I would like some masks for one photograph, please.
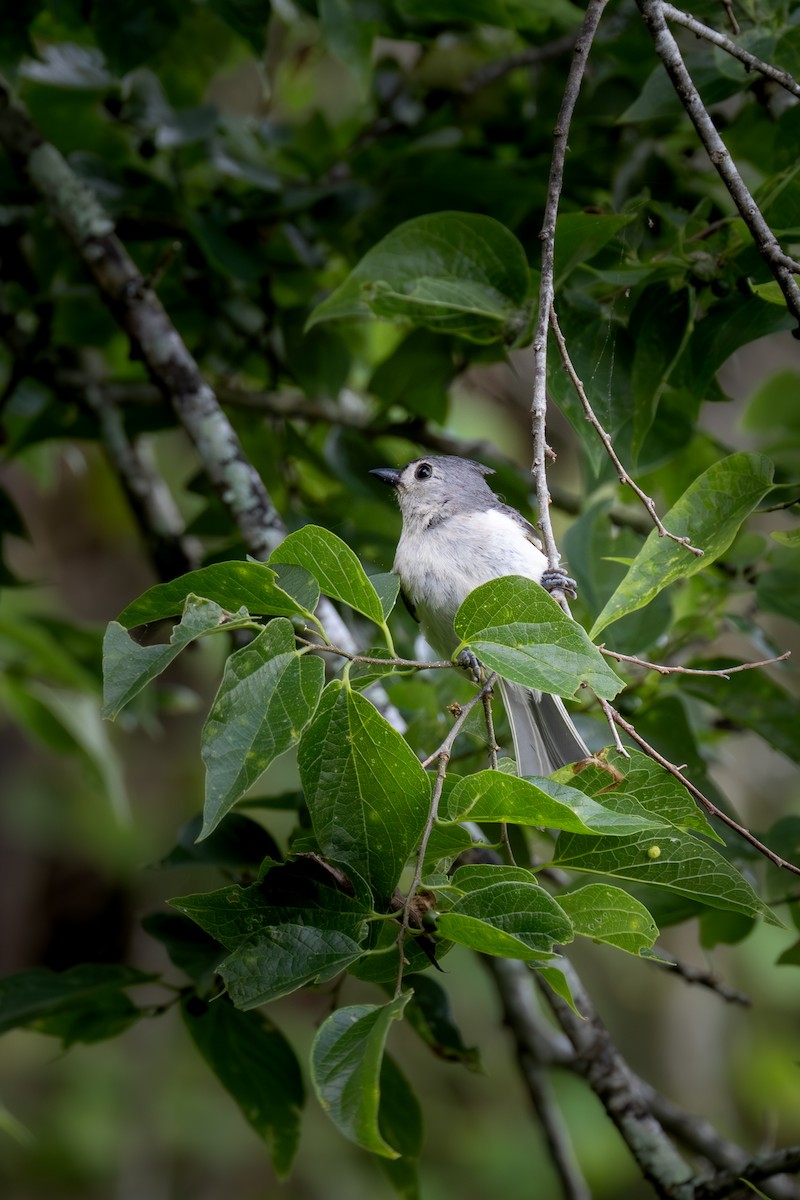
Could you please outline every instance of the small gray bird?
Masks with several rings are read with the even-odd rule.
[[[574,584],[561,569],[550,571],[533,526],[516,510],[500,501],[484,480],[493,471],[477,462],[452,456],[430,456],[412,461],[402,469],[378,468],[369,472],[395,488],[404,522],[392,570],[399,576],[404,596],[427,641],[439,654],[450,658],[458,643],[452,622],[461,603],[474,588],[497,577],[514,574],[531,578],[549,590],[557,586],[574,596]],[[546,776],[562,766],[590,756],[588,750],[574,726],[560,698],[503,680],[499,683],[512,731],[518,774]]]

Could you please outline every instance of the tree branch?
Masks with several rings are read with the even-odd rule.
[[[503,1018],[514,1039],[518,1064],[548,1147],[549,1154],[559,1178],[564,1200],[591,1200],[591,1194],[579,1168],[569,1134],[554,1097],[547,1067],[557,1063],[565,1064],[574,1060],[574,1054],[567,1040],[547,1028],[542,1020],[535,1002],[530,970],[520,961],[481,955],[481,960],[494,979],[503,1009]]]
[[[712,972],[675,959],[661,959],[652,957],[645,960],[660,968],[669,971],[677,975],[689,984],[702,987],[714,992],[728,1003],[739,1005],[743,1007],[752,1007],[752,1001],[748,996],[727,984]]]
[[[727,36],[704,24],[691,15],[675,7],[670,3],[663,3],[663,12],[667,20],[683,26],[699,37],[709,41],[740,61],[749,69],[755,70],[779,84],[796,97],[800,97],[800,86],[790,73],[762,60],[741,47]]]
[[[631,723],[626,720],[609,702],[598,697],[598,701],[609,720],[613,720],[646,754],[676,778],[707,812],[725,824],[751,845],[776,866],[800,875],[800,867],[784,859],[756,838],[748,829],[737,822],[705,796],[682,772],[679,768],[660,755],[657,750],[644,740]]]
[[[542,253],[538,311],[533,342],[534,355],[532,408],[533,456],[532,471],[535,479],[538,511],[538,522],[549,567],[553,570],[559,566],[560,558],[553,534],[549,511],[550,498],[545,465],[549,454],[546,438],[547,393],[546,389],[548,329],[554,294],[554,257],[556,221],[562,187],[570,124],[578,97],[589,51],[608,0],[590,0],[578,34],[554,133],[554,143],[541,233]],[[557,589],[551,594],[563,605],[567,604],[563,593]]]
[[[461,85],[461,92],[469,97],[482,88],[495,82],[517,69],[529,68],[554,59],[570,51],[575,43],[575,32],[569,32],[561,37],[543,45],[531,46],[518,53],[482,66],[470,74]]]
[[[656,51],[661,60],[711,162],[723,181],[740,215],[749,229],[758,250],[779,285],[789,310],[800,326],[800,288],[794,277],[795,265],[784,252],[739,173],[698,92],[686,67],[678,46],[666,22],[663,0],[635,0],[653,39]]]
[[[754,1156],[740,1167],[718,1172],[712,1179],[700,1183],[695,1192],[695,1200],[721,1200],[725,1197],[752,1197],[752,1190],[739,1185],[745,1180],[754,1184],[788,1172],[800,1172],[800,1144],[769,1153]]]
[[[574,969],[565,959],[562,965],[581,1017],[537,975],[536,979],[556,1018],[576,1051],[572,1069],[583,1076],[600,1100],[628,1146],[643,1175],[653,1186],[657,1195],[665,1200],[693,1200],[694,1189],[691,1168],[680,1155],[651,1111],[641,1084],[614,1044],[608,1031],[595,1010]]]

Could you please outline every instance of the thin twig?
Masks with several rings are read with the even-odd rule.
[[[723,7],[724,7],[733,32],[735,36],[739,36],[741,32],[740,27],[733,8],[732,0],[721,0]]]
[[[494,725],[492,707],[492,692],[486,692],[483,697],[484,718],[486,723],[490,769],[497,770],[498,766],[498,752],[500,748],[497,744]],[[507,822],[500,822],[500,836],[509,864],[516,865],[515,857],[512,848],[508,831],[508,826]]]
[[[295,639],[302,644],[321,652],[339,656],[355,663],[374,665],[384,665],[400,668],[407,668],[419,670],[455,668],[456,664],[452,661],[441,660],[431,661],[413,660],[396,657],[373,657],[349,651],[342,647],[329,644],[322,644],[296,634]]]
[[[608,719],[613,721],[651,758],[678,780],[710,815],[715,817],[734,831],[776,866],[800,876],[800,867],[784,859],[761,842],[745,827],[737,822],[705,796],[682,772],[679,768],[660,755],[657,750],[644,740],[631,723],[626,720],[608,701],[598,697],[599,702]]]
[[[699,557],[703,556],[703,550],[692,545],[690,538],[678,536],[666,529],[657,513],[654,501],[635,482],[624,467],[615,450],[611,438],[598,419],[589,401],[583,384],[575,369],[567,348],[565,339],[559,324],[555,308],[551,305],[550,316],[550,324],[556,339],[562,361],[582,405],[586,419],[593,426],[617,471],[620,483],[629,486],[639,499],[649,515],[661,537],[666,537],[685,547],[691,553]]]
[[[696,967],[677,959],[670,959],[648,958],[647,961],[663,969],[671,972],[681,977],[686,983],[705,988],[715,993],[728,1003],[739,1005],[743,1007],[752,1007],[752,1000],[748,996],[732,987],[719,978],[716,974],[704,968]]]
[[[550,497],[546,469],[548,450],[546,434],[547,393],[546,389],[548,328],[554,293],[554,262],[556,221],[562,188],[570,125],[578,97],[589,51],[608,0],[590,0],[578,34],[553,137],[554,141],[547,190],[547,198],[540,237],[542,250],[538,313],[533,341],[534,356],[532,405],[533,459],[532,469],[535,481],[538,510],[538,522],[549,567],[554,570],[559,566],[560,556],[556,545],[549,514]],[[562,606],[567,607],[563,591],[555,589],[552,593]]]
[[[732,674],[768,666],[787,660],[791,655],[791,651],[786,651],[782,655],[766,660],[755,662],[749,662],[722,669],[706,669],[692,668],[680,665],[669,666],[664,664],[653,663],[634,656],[628,655],[613,651],[601,645],[597,648],[605,655],[621,662],[627,662],[657,672],[662,675],[675,674],[718,677],[727,680]]]
[[[800,287],[794,277],[794,269],[787,264],[787,257],[738,171],[703,102],[686,67],[678,46],[667,24],[663,0],[635,0],[653,39],[656,51],[661,60],[711,162],[723,181],[740,215],[749,229],[757,248],[783,293],[787,307],[800,325]]]
[[[667,19],[683,26],[699,37],[711,42],[742,62],[747,68],[755,70],[779,84],[795,96],[800,97],[800,85],[789,72],[776,67],[752,54],[738,45],[729,37],[704,24],[691,15],[665,2],[662,10]]]
[[[425,855],[432,830],[438,815],[438,808],[453,746],[471,711],[492,689],[497,677],[493,672],[478,692],[462,705],[450,732],[438,748],[422,765],[427,767],[437,760],[437,771],[428,814],[419,845],[413,877],[405,901],[401,926],[397,941],[399,954],[399,964],[395,995],[401,995],[403,971],[406,964],[404,948],[408,935],[413,902],[422,877]]]

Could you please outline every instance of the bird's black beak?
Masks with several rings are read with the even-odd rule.
[[[378,468],[371,469],[369,473],[376,477],[382,482],[393,487],[397,487],[402,473],[400,470],[392,468]]]

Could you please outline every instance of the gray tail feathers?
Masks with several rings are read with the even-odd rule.
[[[560,767],[590,756],[590,753],[571,720],[560,697],[536,691],[501,679],[500,688],[511,728],[519,776],[548,776]]]

